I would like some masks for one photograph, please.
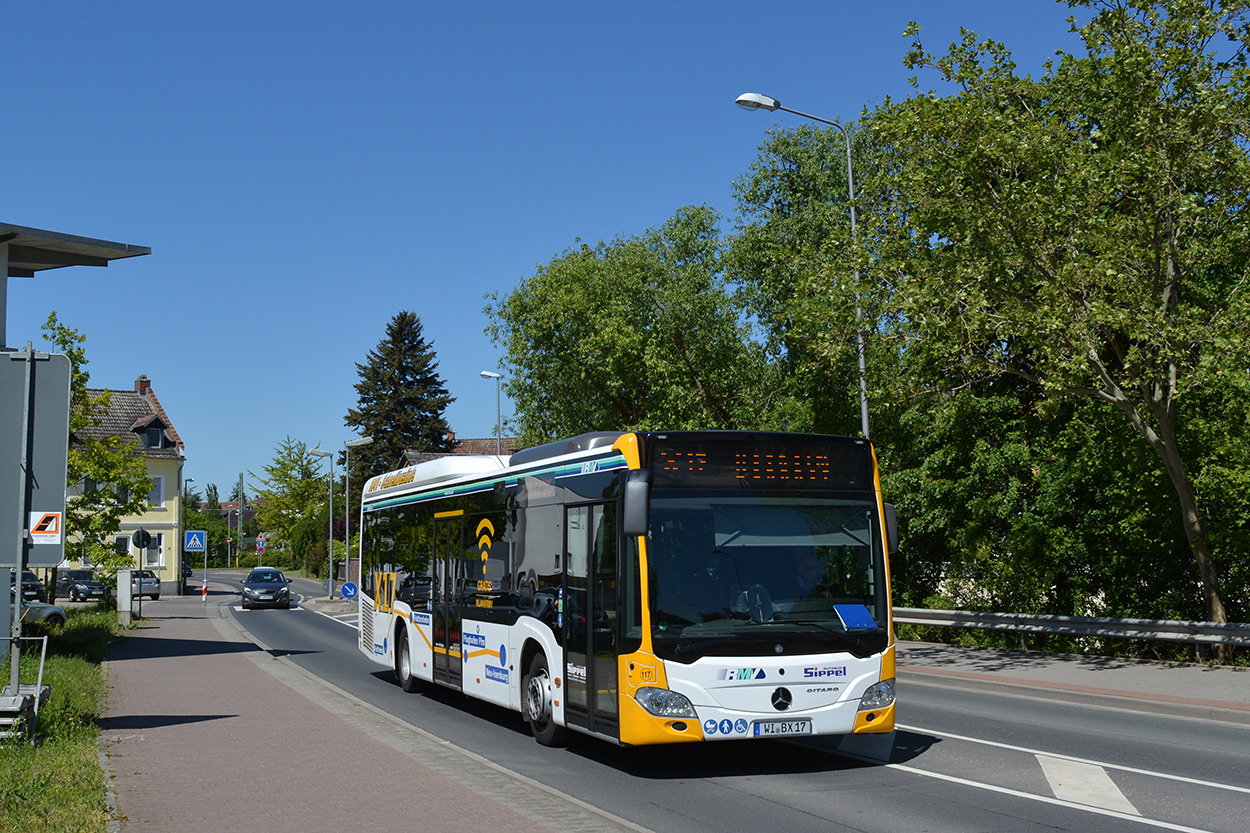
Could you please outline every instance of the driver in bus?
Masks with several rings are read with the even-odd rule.
[[[822,572],[817,559],[814,554],[808,552],[799,556],[796,560],[796,598],[805,598],[814,594],[821,586]]]

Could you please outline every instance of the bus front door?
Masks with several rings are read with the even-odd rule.
[[[618,554],[617,504],[610,503],[566,507],[565,532],[563,631],[565,650],[566,722],[614,737],[620,737],[617,701],[617,570]]]
[[[435,516],[432,601],[433,629],[434,635],[433,676],[435,681],[444,683],[456,688],[462,687],[461,604],[463,600],[464,561],[463,554],[463,512],[439,513]]]

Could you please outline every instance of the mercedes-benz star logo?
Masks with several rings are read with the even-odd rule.
[[[779,711],[787,710],[792,705],[792,696],[788,689],[783,687],[775,690],[771,696],[771,702],[774,708]]]

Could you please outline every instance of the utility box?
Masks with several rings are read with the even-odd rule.
[[[132,572],[131,568],[119,569],[116,574],[117,584],[117,599],[118,621],[121,626],[130,626],[132,619]]]

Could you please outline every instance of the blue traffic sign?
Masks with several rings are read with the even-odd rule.
[[[206,550],[207,531],[185,531],[184,538],[184,550],[191,552],[202,552]]]
[[[344,599],[349,599],[356,598],[358,588],[353,582],[345,582],[341,588],[341,593]]]

